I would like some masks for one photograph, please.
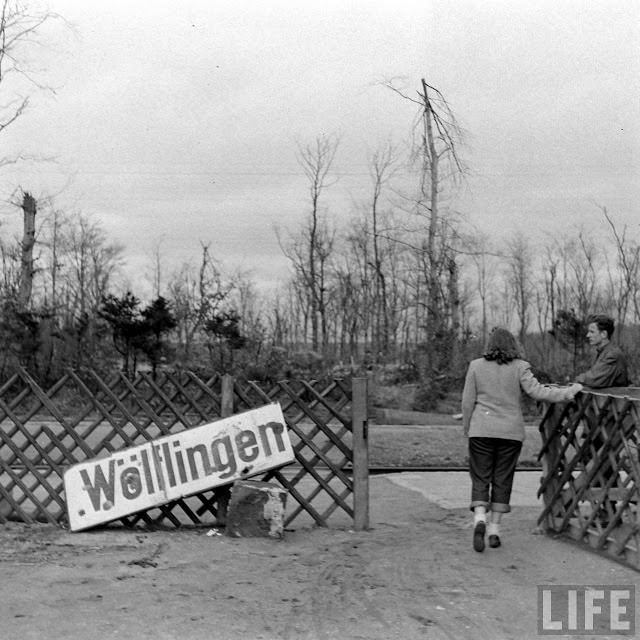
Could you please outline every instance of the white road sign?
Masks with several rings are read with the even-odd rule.
[[[276,403],[154,440],[144,444],[114,453],[104,458],[89,460],[72,466],[66,470],[63,477],[69,521],[71,531],[78,531],[187,496],[257,474],[293,461],[294,456],[287,429],[280,405]]]

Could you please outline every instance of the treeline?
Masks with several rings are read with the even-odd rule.
[[[81,214],[68,215],[48,205],[41,211],[31,194],[23,192],[21,204],[24,222],[22,237],[8,241],[0,237],[1,276],[0,285],[0,378],[6,378],[17,365],[25,367],[41,380],[55,379],[68,367],[78,368],[89,367],[104,372],[120,369],[131,376],[142,366],[156,372],[159,366],[184,367],[221,371],[236,368],[236,354],[244,348],[246,357],[254,362],[263,345],[259,319],[252,320],[247,310],[242,324],[237,308],[242,308],[243,292],[249,286],[240,280],[225,282],[206,245],[202,245],[198,263],[184,264],[168,276],[165,292],[160,292],[159,263],[150,278],[156,288],[156,295],[145,303],[130,290],[122,287],[125,258],[124,247],[109,239],[100,224]]]
[[[309,183],[310,205],[301,227],[280,241],[292,267],[292,278],[275,309],[278,342],[304,344],[343,363],[404,364],[422,386],[421,403],[429,407],[444,392],[460,384],[469,359],[480,354],[491,326],[500,325],[514,330],[524,347],[526,355],[546,380],[569,380],[591,360],[585,340],[587,318],[592,312],[609,313],[618,327],[616,338],[628,353],[634,380],[638,369],[637,330],[640,319],[639,279],[640,243],[626,226],[620,227],[604,206],[599,206],[600,225],[592,229],[577,225],[564,236],[531,234],[531,228],[512,235],[491,235],[480,230],[481,222],[457,212],[451,203],[467,172],[461,157],[462,133],[443,95],[424,81],[415,95],[405,95],[392,86],[388,87],[417,106],[413,143],[407,149],[384,146],[369,157],[370,196],[350,217],[346,227],[336,228],[322,205],[332,184],[331,168],[340,140],[321,135],[313,143],[300,147],[298,157]]]
[[[53,380],[68,367],[92,367],[104,372],[183,367],[211,372],[226,372],[257,379],[275,379],[296,375],[382,371],[389,382],[419,382],[425,369],[434,379],[422,402],[433,402],[447,388],[459,385],[469,359],[478,355],[492,325],[508,326],[519,336],[533,365],[549,380],[563,381],[587,365],[590,355],[585,341],[586,319],[591,312],[607,311],[617,320],[616,338],[629,354],[633,378],[639,367],[637,349],[639,244],[625,229],[618,230],[606,210],[602,211],[602,227],[535,242],[519,234],[506,242],[499,253],[486,238],[463,233],[464,223],[447,220],[448,240],[438,279],[439,324],[431,353],[431,369],[425,363],[429,305],[426,260],[415,229],[410,230],[400,211],[387,211],[380,216],[386,235],[376,238],[371,215],[360,210],[343,229],[336,230],[323,267],[323,304],[316,306],[315,335],[305,269],[293,265],[291,277],[274,296],[261,296],[249,276],[224,274],[203,243],[196,260],[169,272],[159,250],[149,264],[144,290],[153,289],[155,294],[144,299],[122,285],[126,264],[124,247],[110,241],[100,224],[80,214],[67,215],[45,204],[42,210],[28,192],[20,202],[24,219],[23,237],[0,241],[0,376],[4,379],[20,364],[42,379]],[[442,233],[437,234],[439,247],[445,247]]]
[[[369,204],[349,213],[346,225],[331,228],[321,200],[326,185],[320,185],[303,225],[279,240],[291,264],[291,276],[274,295],[260,295],[250,277],[240,274],[227,276],[203,243],[195,260],[169,272],[159,245],[149,264],[146,300],[121,283],[126,264],[125,248],[110,241],[100,224],[81,214],[67,215],[44,202],[42,209],[29,193],[22,193],[23,237],[0,241],[1,269],[0,374],[4,379],[18,363],[43,380],[53,380],[68,367],[91,367],[104,372],[122,370],[131,375],[142,367],[155,373],[161,366],[223,372],[264,380],[297,375],[312,376],[377,371],[387,383],[419,382],[422,388],[417,404],[432,407],[443,394],[460,386],[468,360],[478,355],[492,325],[508,326],[517,334],[541,377],[555,381],[570,379],[589,362],[585,323],[589,313],[604,311],[613,315],[618,327],[616,338],[628,352],[633,378],[638,368],[636,342],[639,314],[638,277],[640,246],[626,228],[619,229],[603,207],[600,227],[535,241],[520,233],[498,243],[485,235],[471,232],[468,222],[442,207],[434,230],[432,210],[421,197],[404,194],[393,185],[391,167],[402,160],[390,146],[372,157],[372,189]],[[338,140],[322,137],[300,152],[327,177],[329,167],[320,167],[337,149]]]
[[[481,222],[454,210],[456,192],[465,179],[463,134],[444,96],[423,79],[415,92],[405,93],[390,82],[381,91],[392,91],[415,108],[411,142],[402,146],[384,145],[369,155],[370,194],[351,210],[329,211],[327,196],[335,183],[334,163],[341,139],[326,134],[298,146],[297,160],[308,184],[308,204],[296,228],[278,230],[280,246],[290,265],[290,279],[266,298],[246,274],[225,275],[205,242],[194,253],[194,260],[170,271],[158,246],[150,266],[150,295],[144,293],[139,278],[133,286],[123,286],[125,248],[110,240],[101,225],[89,216],[60,211],[53,202],[38,201],[25,189],[14,204],[23,212],[23,230],[19,239],[0,235],[0,379],[4,379],[20,364],[42,380],[55,380],[66,367],[90,367],[106,372],[120,369],[130,375],[140,368],[180,367],[229,372],[258,379],[350,373],[370,369],[383,373],[390,382],[419,382],[418,405],[431,407],[444,393],[459,386],[469,359],[480,353],[490,327],[497,324],[514,329],[539,373],[556,382],[570,378],[586,364],[585,320],[591,312],[610,312],[619,327],[616,338],[628,352],[634,380],[639,367],[635,327],[640,326],[639,272],[640,244],[602,205],[600,228],[576,228],[565,236],[533,240],[526,230],[507,239],[480,232]],[[28,89],[42,88],[20,63],[29,57],[36,33],[57,15],[32,13],[20,3],[7,1],[0,19],[0,92],[5,97],[0,108],[0,134],[25,113]],[[0,158],[0,166],[20,162],[20,156]],[[27,83],[11,89],[14,77]]]

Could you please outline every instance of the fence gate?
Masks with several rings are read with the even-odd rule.
[[[574,402],[548,405],[540,427],[543,443],[540,455],[543,463],[543,474],[539,492],[544,498],[544,508],[538,521],[549,530],[567,535],[574,539],[606,552],[615,558],[640,570],[640,515],[637,508],[640,498],[640,464],[638,450],[640,415],[640,388],[620,388],[601,392],[587,391],[580,393]]]
[[[329,518],[342,511],[357,530],[369,527],[367,421],[367,384],[365,379],[337,380],[322,383],[295,380],[277,383],[269,388],[220,375],[205,380],[190,372],[161,372],[156,379],[144,372],[131,379],[120,374],[106,381],[94,372],[69,371],[47,390],[41,388],[25,370],[20,370],[0,387],[0,523],[8,520],[37,521],[66,525],[67,517],[62,477],[67,466],[110,453],[270,403],[280,402],[295,453],[295,462],[253,479],[278,482],[290,492],[285,527],[304,521],[327,527]],[[185,524],[211,524],[222,521],[229,488],[218,488],[118,519],[123,526],[181,526]]]

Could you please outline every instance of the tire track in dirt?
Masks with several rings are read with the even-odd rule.
[[[333,640],[337,638],[380,640],[419,638],[427,637],[434,640],[458,640],[466,632],[481,640],[496,640],[496,623],[486,619],[483,600],[472,597],[465,585],[461,585],[458,578],[451,578],[451,554],[459,550],[459,537],[452,543],[450,523],[442,523],[438,546],[416,547],[415,540],[419,533],[414,526],[409,530],[382,530],[338,544],[334,547],[298,559],[309,566],[309,579],[301,594],[299,603],[292,609],[280,638],[284,640]],[[434,521],[430,520],[429,535],[433,538]]]

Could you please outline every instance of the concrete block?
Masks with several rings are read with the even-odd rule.
[[[286,506],[287,490],[275,483],[246,480],[238,480],[233,485],[227,512],[226,534],[235,537],[266,537],[282,539],[284,534],[284,519]]]

